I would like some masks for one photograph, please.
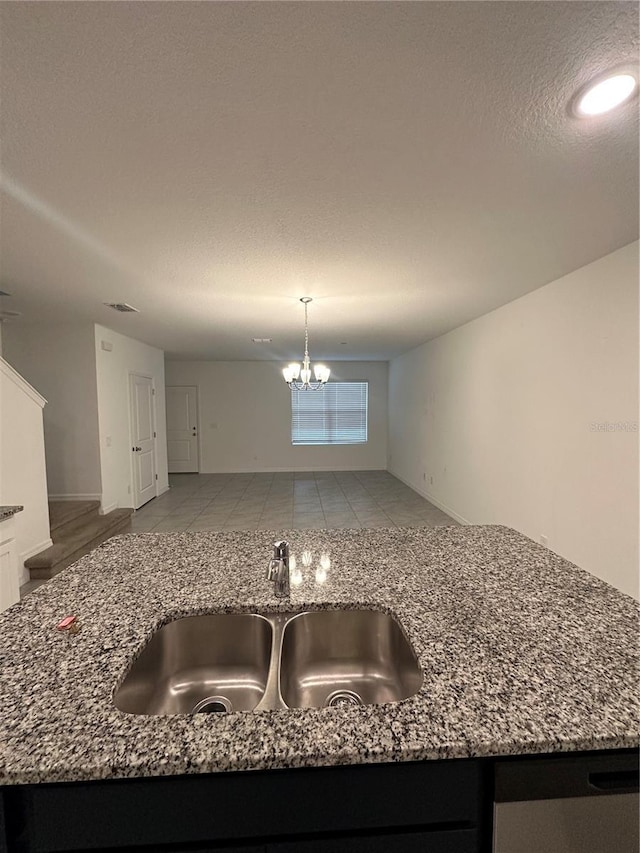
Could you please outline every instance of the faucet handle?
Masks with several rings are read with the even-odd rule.
[[[281,560],[289,557],[289,543],[285,540],[279,540],[273,543],[274,552],[273,557],[275,561]]]
[[[288,584],[289,560],[289,546],[287,540],[280,540],[273,543],[274,552],[272,557],[269,562],[266,575],[267,580],[276,582],[277,586],[280,571],[282,569],[286,570]]]

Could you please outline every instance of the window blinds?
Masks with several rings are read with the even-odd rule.
[[[367,443],[368,382],[328,382],[321,391],[291,391],[292,418],[292,445],[304,445],[354,444]]]

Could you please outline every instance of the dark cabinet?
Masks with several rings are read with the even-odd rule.
[[[6,805],[13,815],[13,825],[9,829],[9,850],[40,853],[146,847],[161,851],[204,848],[213,850],[244,843],[248,850],[273,853],[292,851],[356,851],[384,849],[375,836],[394,837],[394,850],[440,852],[446,832],[453,832],[451,851],[474,851],[473,837],[481,818],[481,762],[474,760],[451,760],[447,761],[233,773],[72,784],[43,785],[4,789]]]
[[[318,839],[304,842],[298,841],[270,844],[266,845],[266,853],[392,853],[456,853],[476,853],[480,850],[477,830],[447,830],[358,836],[360,837]]]
[[[631,750],[530,758],[449,760],[345,767],[260,771],[99,782],[6,787],[0,789],[0,853],[71,853],[75,851],[186,853],[221,851],[237,853],[475,853],[489,853],[492,844],[494,796],[499,806],[510,800],[558,798],[574,776],[598,789],[606,800],[632,777],[637,790],[637,755]],[[575,776],[587,760],[589,775]]]

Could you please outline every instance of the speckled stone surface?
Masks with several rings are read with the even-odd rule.
[[[0,506],[0,521],[11,517],[17,513],[22,511],[25,508],[22,506],[15,505],[11,506]]]
[[[110,540],[0,616],[0,668],[2,687],[0,738],[0,782],[7,784],[150,776],[234,770],[365,763],[636,747],[640,743],[640,702],[638,696],[638,611],[631,599],[509,528],[491,526],[352,530],[155,534],[124,535]],[[337,606],[379,609],[395,614],[411,640],[425,675],[420,693],[399,703],[348,708],[280,710],[216,715],[134,716],[117,711],[111,696],[145,642],[161,624],[187,614],[233,611],[303,610]],[[264,574],[272,540],[286,535],[298,560],[305,549],[314,556],[288,603],[276,600]],[[66,614],[76,614],[82,623],[81,633],[69,638],[53,628]],[[316,568],[321,554],[331,556],[325,583],[316,582]]]

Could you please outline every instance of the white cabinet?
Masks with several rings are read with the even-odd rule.
[[[19,601],[18,560],[17,547],[14,532],[14,526],[13,517],[0,521],[0,612]]]

